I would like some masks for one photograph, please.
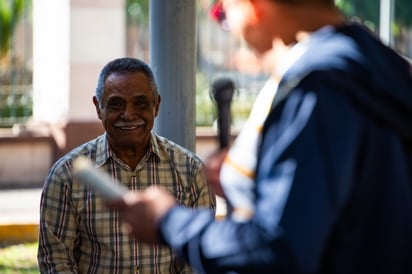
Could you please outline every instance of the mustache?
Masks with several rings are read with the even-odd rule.
[[[119,121],[114,124],[115,127],[136,127],[144,125],[146,123],[143,121],[139,121],[129,122]]]

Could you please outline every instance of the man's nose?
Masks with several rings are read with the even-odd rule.
[[[122,118],[126,120],[130,120],[135,118],[136,114],[136,110],[134,106],[130,104],[128,104],[125,108],[122,114]]]

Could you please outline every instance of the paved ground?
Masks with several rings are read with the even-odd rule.
[[[0,225],[9,224],[17,224],[34,223],[38,223],[39,215],[39,207],[41,188],[37,188],[35,189],[27,189],[5,190],[0,190]]]
[[[27,189],[5,190],[0,189],[0,246],[25,242],[32,242],[37,240],[38,236],[39,205],[41,189],[37,188],[35,189]]]
[[[34,189],[26,189],[4,190],[0,189],[0,246],[10,244],[16,243],[36,241],[38,236],[39,205],[40,201],[41,190],[39,187]],[[218,198],[217,216],[218,218],[224,216],[226,208],[224,201]]]
[[[37,188],[35,189],[0,190],[0,225],[11,224],[38,224],[39,216],[39,205],[40,201],[41,189]],[[218,199],[218,203],[217,214],[219,216],[225,213],[225,207],[224,202],[220,199]]]

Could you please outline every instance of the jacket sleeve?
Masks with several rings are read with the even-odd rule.
[[[318,87],[315,93],[311,86],[320,79],[309,79],[295,88],[286,99],[273,110],[267,120],[260,148],[256,181],[256,215],[247,223],[238,223],[230,219],[215,221],[212,215],[205,211],[191,212],[183,208],[176,207],[167,214],[160,224],[160,230],[165,242],[178,250],[180,255],[201,273],[270,273],[315,272],[319,266],[323,250],[335,218],[346,199],[351,186],[348,182],[356,164],[354,147],[361,131],[361,123],[349,99],[341,92],[330,92],[330,88],[337,89],[338,85]]]

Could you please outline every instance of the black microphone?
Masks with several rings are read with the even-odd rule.
[[[217,104],[217,112],[218,120],[217,118],[218,130],[218,137],[221,150],[225,148],[229,145],[230,137],[230,125],[231,121],[230,108],[231,103],[235,88],[234,84],[232,80],[227,78],[222,78],[214,81],[212,88],[212,93],[213,97]]]

